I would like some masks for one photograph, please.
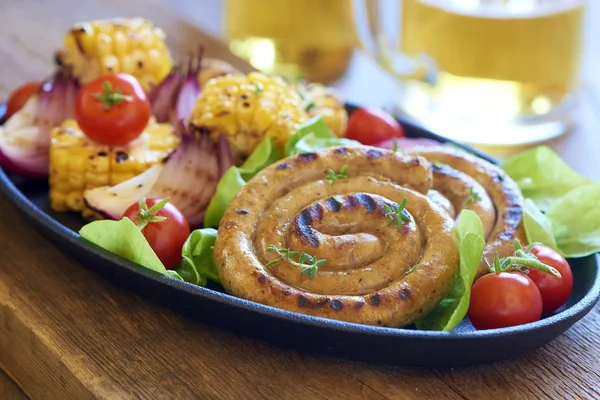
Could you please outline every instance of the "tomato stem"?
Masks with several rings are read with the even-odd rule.
[[[157,211],[158,212],[169,202],[170,198],[167,197],[153,205],[149,210],[145,198],[142,198],[139,203],[139,212],[136,219],[138,229],[143,230],[148,224],[153,223],[159,223],[168,219],[163,216],[156,216]]]
[[[133,102],[133,96],[127,95],[122,95],[122,88],[113,89],[108,81],[105,81],[103,87],[104,90],[103,93],[99,93],[93,94],[94,98],[102,102],[105,110],[110,109],[114,105],[116,105],[124,101],[127,102]]]
[[[557,269],[541,262],[531,251],[537,243],[531,243],[524,251],[519,241],[516,238],[514,242],[515,255],[500,259],[497,252],[494,253],[494,259],[492,265],[485,259],[489,271],[493,273],[509,272],[514,269],[519,270],[523,272],[527,272],[526,268],[533,268],[552,275],[557,278],[562,278],[562,276]]]

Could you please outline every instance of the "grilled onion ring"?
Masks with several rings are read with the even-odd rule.
[[[486,245],[484,251],[484,257],[491,262],[496,251],[500,258],[514,255],[514,247],[513,243],[515,238],[523,244],[527,243],[526,237],[522,221],[523,207],[523,198],[517,184],[498,167],[485,160],[461,151],[440,147],[414,147],[405,152],[410,155],[426,157],[432,164],[434,181],[433,188],[449,199],[456,209],[458,215],[463,208],[468,208],[477,213],[483,222],[486,235]],[[477,273],[476,279],[489,272],[485,262],[483,258]],[[466,200],[472,187],[480,198],[467,205]]]
[[[433,309],[449,292],[459,267],[459,256],[453,233],[454,222],[444,210],[424,195],[431,188],[432,176],[427,161],[420,157],[410,157],[389,151],[370,147],[352,148],[340,147],[289,157],[266,168],[246,184],[229,205],[221,221],[214,252],[222,283],[228,293],[256,302],[300,313],[364,324],[398,327],[407,325]],[[314,279],[300,273],[300,268],[282,260],[266,269],[264,265],[278,256],[267,250],[269,246],[303,252],[327,260]],[[395,223],[390,226],[383,205],[393,206],[402,202],[405,197],[407,201],[406,209],[410,218],[398,228]],[[349,166],[347,177],[331,183],[326,180],[328,168],[338,172],[345,165]]]

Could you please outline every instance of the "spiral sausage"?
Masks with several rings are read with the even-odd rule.
[[[432,162],[433,175],[434,179],[433,188],[449,199],[458,213],[465,208],[470,209],[479,215],[483,223],[486,236],[486,246],[484,250],[484,257],[491,262],[496,251],[501,258],[512,255],[514,251],[513,241],[516,237],[523,244],[527,242],[522,221],[523,197],[516,183],[498,167],[482,159],[463,152],[447,148],[433,147],[415,147],[406,152],[410,155],[424,157]],[[477,273],[476,279],[489,272],[483,259]],[[479,196],[467,204],[471,190]]]
[[[454,223],[446,212],[424,195],[432,186],[432,176],[426,160],[371,147],[351,148],[340,147],[289,157],[265,169],[246,184],[231,202],[222,218],[215,247],[215,259],[223,285],[229,293],[252,301],[306,314],[358,323],[397,327],[409,324],[435,307],[449,293],[459,266],[459,256],[452,232]],[[313,279],[300,273],[300,268],[283,259],[265,269],[265,264],[278,257],[267,249],[271,246],[305,253],[326,261]],[[391,216],[385,212],[406,199],[407,220],[399,228],[396,224],[388,225]],[[339,171],[345,165],[349,166],[346,176],[331,183],[326,180],[328,169]]]

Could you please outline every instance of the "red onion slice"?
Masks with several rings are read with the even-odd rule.
[[[191,226],[195,227],[202,224],[205,210],[216,191],[217,182],[221,178],[217,150],[214,144],[210,142],[208,134],[195,131],[184,133],[180,146],[160,164],[153,166],[142,174],[122,183],[112,187],[106,186],[88,190],[84,194],[84,199],[89,207],[106,216],[113,219],[120,219],[127,208],[145,197],[170,198],[171,203],[177,207],[186,217]]]

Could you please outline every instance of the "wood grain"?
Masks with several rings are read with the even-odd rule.
[[[0,399],[7,400],[24,400],[28,398],[11,379],[5,374],[0,371]]]
[[[32,399],[171,399],[218,398],[413,399],[561,399],[600,398],[600,308],[596,307],[588,316],[551,344],[520,359],[485,366],[462,369],[408,369],[383,367],[305,354],[241,337],[185,318],[148,302],[107,282],[64,255],[22,220],[13,207],[0,197],[0,365]],[[183,53],[200,40],[206,45],[208,54],[231,58],[221,44],[209,38],[158,0],[82,0],[75,6],[67,0],[54,0],[51,7],[41,0],[24,0],[3,5],[4,24],[0,26],[0,95],[3,99],[19,82],[47,74],[50,67],[52,50],[61,39],[66,26],[78,20],[119,15],[143,15],[165,28],[175,53]],[[600,121],[587,101],[581,112],[580,135],[599,147]],[[18,393],[5,377],[0,374],[0,398]],[[594,172],[590,164],[581,164],[584,173]],[[371,93],[366,102],[376,101],[378,93]],[[563,153],[572,162],[576,153]]]

